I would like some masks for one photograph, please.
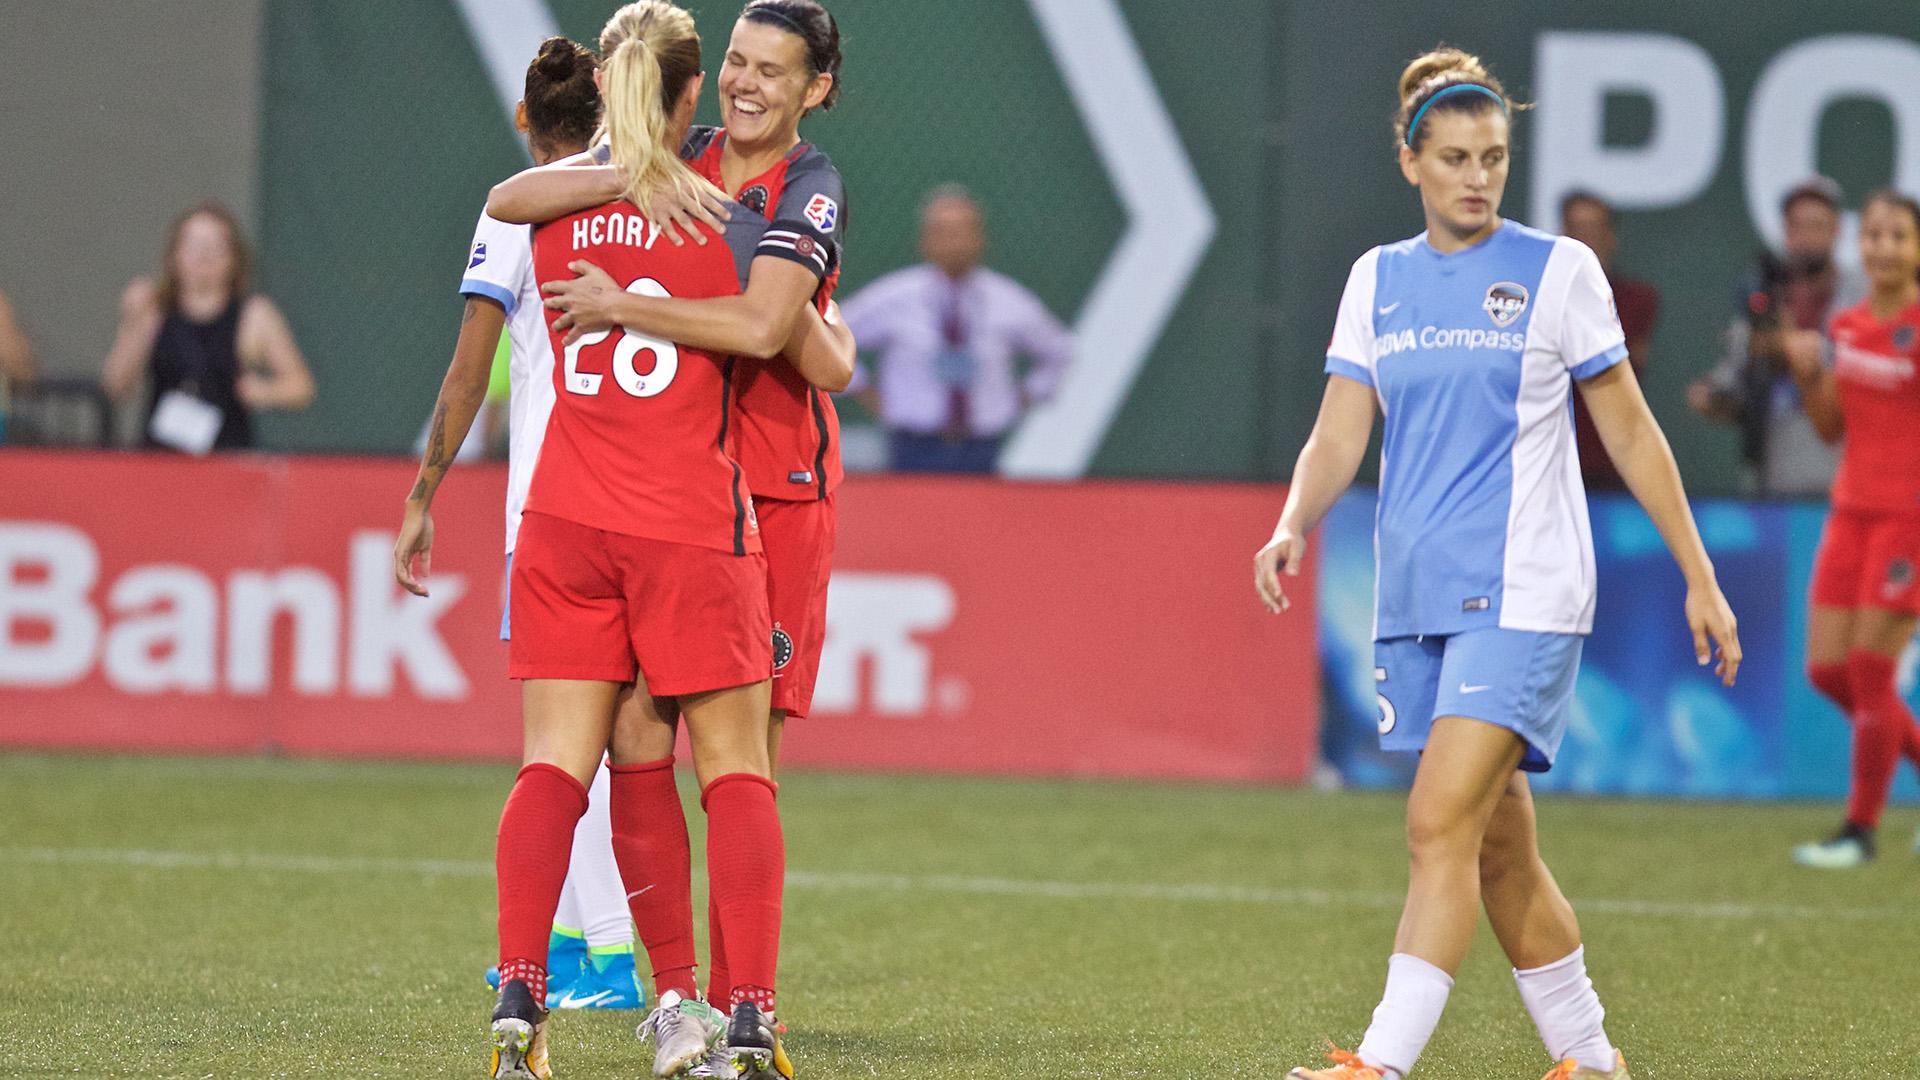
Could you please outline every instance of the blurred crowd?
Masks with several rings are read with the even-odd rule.
[[[313,401],[316,387],[291,328],[271,299],[252,290],[249,247],[241,225],[226,207],[210,201],[185,211],[171,224],[156,276],[131,281],[122,295],[118,328],[98,380],[45,379],[19,317],[0,291],[0,442],[116,443],[198,454],[256,446],[254,415],[263,410],[302,410]],[[1054,395],[1074,356],[1073,338],[1058,317],[1028,288],[987,266],[988,233],[984,209],[965,189],[949,184],[927,195],[920,216],[920,263],[885,274],[845,298],[841,306],[862,350],[862,363],[849,392],[882,436],[865,464],[905,471],[992,473],[1003,443],[1025,414]],[[1831,484],[1837,458],[1802,410],[1792,368],[1820,354],[1827,318],[1865,295],[1865,281],[1838,257],[1846,199],[1834,181],[1816,176],[1794,187],[1780,203],[1783,250],[1760,249],[1730,285],[1727,323],[1711,366],[1688,387],[1687,402],[1703,419],[1738,429],[1743,491],[1762,496],[1823,496]],[[1645,376],[1661,307],[1657,288],[1620,270],[1614,208],[1594,193],[1574,192],[1560,206],[1559,230],[1591,246],[1609,274],[1634,370]],[[1582,470],[1590,490],[1619,490],[1622,482],[1576,396],[1575,411]],[[503,453],[505,377],[461,457],[470,460]],[[115,425],[116,412],[139,421]]]

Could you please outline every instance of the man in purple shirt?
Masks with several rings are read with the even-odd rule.
[[[1071,359],[1072,341],[1067,331],[1039,299],[1014,280],[980,265],[986,241],[980,208],[962,188],[950,186],[935,189],[922,208],[921,249],[926,262],[879,278],[842,303],[842,313],[863,350],[876,354],[878,413],[888,435],[892,468],[902,471],[980,473],[992,472],[1003,440],[1024,410],[1051,397]],[[854,391],[869,385],[864,370],[856,373]],[[1017,356],[1032,362],[1024,376],[1015,368]]]

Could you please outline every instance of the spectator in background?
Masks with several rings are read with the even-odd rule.
[[[1618,275],[1615,266],[1617,243],[1612,206],[1595,194],[1578,191],[1568,194],[1561,202],[1561,230],[1564,235],[1579,241],[1594,251],[1610,285],[1633,371],[1642,382],[1660,302],[1658,291],[1648,283]],[[1576,394],[1573,401],[1577,450],[1586,489],[1622,491],[1626,486],[1602,443],[1581,396]]]
[[[0,444],[6,440],[6,425],[10,402],[9,392],[12,386],[28,384],[35,379],[36,365],[30,343],[16,320],[12,307],[4,293],[0,293]]]
[[[1072,339],[1046,306],[1024,286],[981,265],[985,242],[981,209],[964,189],[950,185],[933,191],[922,208],[920,248],[927,262],[880,277],[844,303],[842,313],[862,349],[877,353],[878,415],[888,433],[892,468],[905,471],[985,473],[993,470],[1003,439],[1024,410],[1051,397],[1071,359]],[[1023,378],[1014,365],[1019,354],[1033,364]],[[860,372],[852,390],[866,386],[865,372]]]
[[[1802,408],[1800,394],[1786,364],[1785,343],[1794,331],[1823,329],[1832,314],[1861,300],[1867,292],[1864,277],[1840,271],[1834,256],[1841,223],[1840,188],[1831,179],[1816,176],[1793,188],[1781,202],[1786,249],[1779,257],[1763,250],[1737,292],[1740,311],[1727,329],[1722,362],[1689,388],[1689,405],[1709,419],[1739,426],[1750,491],[1765,495],[1826,495],[1838,464],[1836,451],[1821,440]]]
[[[250,413],[262,409],[305,409],[314,398],[314,382],[284,317],[270,299],[249,292],[250,255],[238,222],[225,206],[209,201],[177,217],[170,228],[159,282],[136,278],[123,293],[119,329],[101,379],[108,396],[122,402],[139,390],[143,374],[150,376],[151,394],[143,444],[203,454],[213,449],[246,449],[256,445]]]

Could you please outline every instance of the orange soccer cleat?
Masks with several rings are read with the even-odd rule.
[[[1541,1080],[1630,1080],[1623,1054],[1616,1050],[1616,1065],[1613,1070],[1605,1072],[1580,1066],[1574,1059],[1563,1060]]]
[[[1365,1064],[1357,1055],[1340,1049],[1329,1043],[1327,1058],[1335,1064],[1327,1068],[1311,1069],[1304,1066],[1293,1069],[1287,1075],[1287,1080],[1385,1080],[1384,1073],[1380,1070]]]

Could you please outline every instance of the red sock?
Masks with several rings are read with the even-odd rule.
[[[672,990],[691,1000],[698,994],[690,893],[691,853],[685,817],[673,771],[673,757],[654,762],[610,766],[610,811],[613,847],[637,934],[646,950],[653,971],[656,999]]]
[[[1850,719],[1855,709],[1848,666],[1845,661],[1832,663],[1808,665],[1807,675],[1814,688],[1831,701]]]
[[[709,974],[706,1000],[717,1008],[729,1008],[732,984],[718,905],[711,894],[709,900]]]
[[[1875,829],[1884,808],[1904,741],[1909,739],[1915,720],[1897,694],[1895,658],[1864,650],[1850,651],[1847,662],[1853,699],[1855,703],[1852,778],[1847,821],[1865,829]]]
[[[706,786],[702,800],[708,815],[708,866],[710,882],[731,963],[732,985],[724,1009],[742,1000],[752,1000],[766,1011],[773,1011],[784,876],[784,843],[772,780],[749,773],[728,773]]]
[[[496,862],[500,964],[503,973],[530,962],[545,974],[549,933],[567,872],[575,826],[587,807],[588,791],[577,779],[555,765],[534,762],[520,770],[503,809],[497,833]],[[544,991],[534,1000],[544,1001]]]

